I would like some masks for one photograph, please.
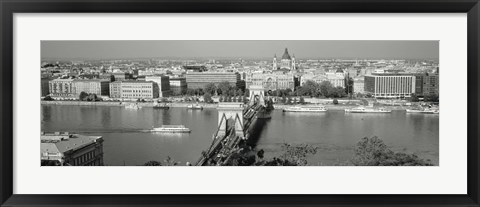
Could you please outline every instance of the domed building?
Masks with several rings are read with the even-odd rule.
[[[294,54],[292,57],[288,52],[288,48],[285,48],[284,54],[283,54],[279,63],[278,63],[277,59],[276,54],[274,55],[273,62],[273,70],[284,69],[292,71],[296,70],[296,64]]]

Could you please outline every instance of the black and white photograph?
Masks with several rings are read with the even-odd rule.
[[[439,121],[440,113],[439,90],[439,40],[42,40],[40,44],[41,100],[40,166],[143,166],[147,167],[178,166],[428,166],[439,166]]]

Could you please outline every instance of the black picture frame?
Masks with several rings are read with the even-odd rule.
[[[129,206],[271,206],[275,205],[292,206],[369,206],[377,205],[416,206],[480,206],[479,175],[479,141],[478,112],[479,88],[479,49],[480,45],[479,34],[480,5],[478,0],[366,0],[254,0],[231,0],[227,1],[213,0],[89,0],[82,1],[73,0],[0,0],[1,20],[1,49],[0,60],[2,68],[0,90],[1,119],[0,190],[0,206],[114,206],[118,205]],[[284,13],[315,13],[319,12],[338,13],[467,13],[468,36],[468,178],[467,194],[463,195],[310,195],[87,195],[27,195],[13,194],[13,121],[13,112],[14,106],[13,99],[13,15],[16,13],[155,13],[159,12],[170,13]]]

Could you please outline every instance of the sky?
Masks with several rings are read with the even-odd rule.
[[[439,41],[388,41],[338,40],[334,41],[330,40],[220,40],[130,40],[110,41],[100,40],[98,41],[41,41],[41,53],[42,59],[76,60],[87,59],[112,59],[145,58],[255,58],[272,58],[275,53],[280,58],[287,47],[290,55],[294,55],[298,59],[310,59],[310,58],[321,59],[325,58],[366,59],[438,59],[439,53]]]

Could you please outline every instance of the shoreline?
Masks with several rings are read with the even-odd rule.
[[[141,103],[143,102],[114,102],[100,101],[96,102],[78,101],[47,101],[41,100],[41,105],[59,105],[82,106],[103,106],[120,107],[124,107],[129,104],[136,103],[138,104],[138,106],[149,108],[153,108],[153,103],[151,102]],[[328,109],[335,110],[340,110],[357,107],[359,106],[355,105],[349,105],[340,103],[336,105],[332,104],[321,104]],[[299,106],[303,106],[307,107],[312,106],[318,106],[318,104],[294,104],[290,105],[280,104],[274,104],[275,110],[281,110],[288,107]],[[185,108],[189,105],[196,104],[194,103],[181,103],[173,102],[171,103],[167,103],[169,107],[176,108]],[[405,110],[404,106],[398,106],[384,105],[380,107],[392,110]],[[208,103],[198,103],[205,108],[217,108],[219,103],[206,104]]]

